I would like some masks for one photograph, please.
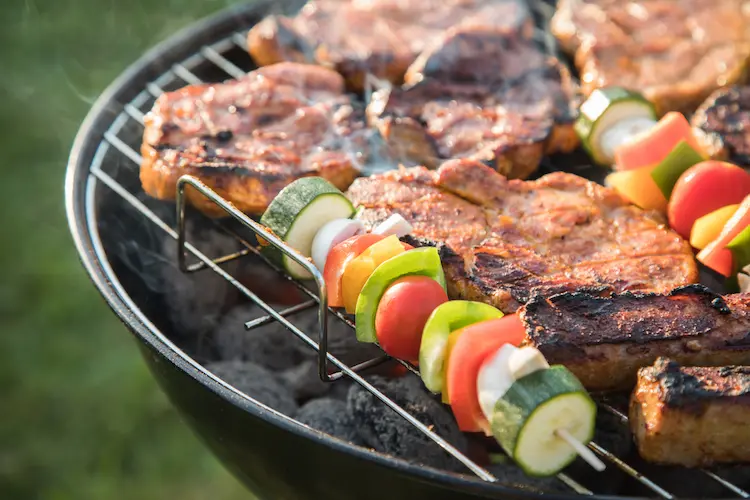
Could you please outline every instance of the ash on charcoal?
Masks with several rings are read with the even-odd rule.
[[[347,410],[347,405],[344,401],[328,398],[321,398],[310,401],[301,407],[295,417],[298,421],[325,433],[329,434],[351,443],[360,445],[364,444],[359,436],[354,420]]]
[[[314,352],[291,332],[281,325],[275,322],[249,331],[245,329],[244,323],[263,314],[260,308],[251,304],[245,304],[234,308],[222,318],[213,333],[213,341],[219,357],[223,360],[240,360],[254,362],[271,370],[278,371],[285,370],[296,366]]]
[[[505,486],[522,490],[534,493],[571,493],[570,488],[561,481],[555,477],[539,478],[533,478],[525,474],[520,468],[515,465],[508,458],[508,463],[497,464],[487,467],[487,470],[497,478],[499,483]]]
[[[237,291],[229,282],[210,270],[187,274],[182,272],[177,265],[177,243],[171,238],[166,238],[162,246],[162,250],[170,264],[163,267],[162,278],[167,288],[164,294],[170,320],[175,326],[175,331],[186,336],[204,336],[211,332],[227,307],[237,300]],[[226,235],[210,227],[200,227],[189,219],[186,222],[186,239],[195,245],[208,256],[220,256],[237,251],[237,243]],[[231,274],[237,271],[238,262],[230,262],[222,266]]]
[[[205,367],[209,371],[242,392],[264,404],[286,415],[294,415],[298,407],[291,392],[273,373],[256,363],[236,361],[223,361],[210,364]]]
[[[348,394],[347,403],[348,409],[365,444],[379,451],[438,468],[458,471],[465,470],[461,464],[416,428],[384,404],[368,391],[354,384]],[[413,416],[463,452],[466,448],[466,439],[459,430],[453,417],[445,407],[429,395],[422,386],[421,381],[413,376],[409,375],[395,379],[388,379],[378,376],[368,377],[368,381],[382,391]]]

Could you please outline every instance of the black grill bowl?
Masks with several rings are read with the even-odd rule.
[[[264,405],[211,374],[202,365],[216,357],[209,340],[190,331],[204,316],[202,308],[186,302],[175,313],[175,298],[188,289],[214,300],[220,314],[239,301],[238,291],[208,269],[185,275],[177,268],[175,234],[176,204],[154,200],[143,194],[138,177],[138,152],[143,128],[139,122],[160,92],[200,81],[221,81],[254,68],[243,46],[243,33],[271,11],[294,9],[294,5],[271,0],[228,10],[195,24],[154,48],[129,68],[100,96],[82,125],[71,151],[65,183],[66,210],[71,232],[84,267],[110,307],[133,334],[152,373],[185,420],[219,459],[259,498],[276,500],[331,499],[450,500],[493,498],[515,499],[543,497],[535,490],[511,488],[482,480],[467,470],[465,474],[449,473],[418,465],[348,443],[318,432]],[[290,285],[287,279],[258,270],[264,264],[252,254],[223,266],[228,272],[240,270],[245,285],[257,292]],[[220,234],[213,223],[190,212],[191,234]],[[578,159],[568,163],[568,169],[592,178],[600,177],[603,170],[590,168]],[[189,240],[212,259],[226,253],[197,239]],[[571,488],[570,494],[544,494],[543,498],[578,498]],[[619,491],[637,495],[655,493],[642,488]],[[315,340],[317,332],[308,332]]]
[[[111,146],[111,126],[121,117],[125,104],[132,102],[144,88],[177,63],[198,52],[200,48],[230,34],[250,27],[267,13],[273,2],[231,9],[193,25],[152,49],[122,74],[97,100],[81,127],[72,148],[65,181],[66,210],[71,232],[84,267],[110,307],[138,340],[139,347],[154,377],[191,427],[219,459],[259,498],[278,499],[407,499],[534,498],[532,493],[500,487],[474,478],[418,466],[329,437],[263,405],[210,374],[179,341],[179,336],[163,313],[165,290],[157,290],[148,273],[173,264],[159,261],[146,263],[142,255],[159,253],[162,241],[154,235],[160,231],[91,172],[96,168],[132,193],[168,223],[174,222],[174,206],[145,198],[138,185],[137,168]],[[127,126],[116,137],[127,137]]]

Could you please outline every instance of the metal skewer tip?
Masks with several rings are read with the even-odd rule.
[[[557,436],[565,441],[577,452],[579,456],[598,472],[605,470],[606,466],[591,450],[579,441],[566,430],[561,428],[554,431]]]

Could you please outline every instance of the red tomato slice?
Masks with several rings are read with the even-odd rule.
[[[729,163],[717,161],[706,161],[693,166],[682,174],[675,185],[670,198],[668,208],[668,215],[670,226],[684,238],[688,239],[695,221],[701,217],[727,205],[739,204],[746,196],[750,195],[750,175],[744,169]]]
[[[627,170],[657,165],[669,154],[680,141],[684,140],[698,152],[702,152],[692,131],[690,124],[683,114],[676,112],[669,112],[663,116],[653,128],[641,134],[636,138],[618,147],[615,151],[615,170]]]
[[[343,299],[341,283],[342,276],[348,262],[362,253],[371,245],[385,238],[386,236],[369,233],[354,236],[345,240],[332,248],[329,253],[326,260],[323,276],[326,284],[328,295],[328,305],[331,307],[343,307]]]
[[[343,241],[331,249],[327,257],[323,274],[324,280],[326,284],[328,296],[328,305],[331,307],[344,307],[341,283],[341,279],[348,262],[362,253],[373,244],[385,238],[385,235],[366,233],[367,234],[357,235]],[[407,243],[402,242],[400,243],[406,251],[415,248]]]
[[[750,224],[750,196],[747,196],[735,213],[726,224],[718,238],[712,242],[697,255],[697,259],[705,265],[726,277],[731,276],[733,269],[733,261],[731,251],[725,247],[741,232]]]
[[[490,425],[483,413],[477,395],[477,379],[481,366],[487,358],[507,343],[519,347],[525,337],[525,330],[516,313],[470,325],[462,329],[456,340],[447,362],[446,379],[450,403],[452,409],[460,430],[467,432],[490,432]]]
[[[375,325],[377,338],[380,345],[387,354],[396,358],[407,360],[418,359],[424,325],[431,314],[437,306],[448,301],[448,297],[444,289],[437,281],[425,276],[407,276],[397,280],[390,285],[381,298],[376,312]]]

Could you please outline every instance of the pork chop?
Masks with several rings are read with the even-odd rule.
[[[145,119],[140,178],[144,192],[158,199],[175,199],[177,178],[185,174],[196,176],[243,212],[253,214],[262,213],[278,192],[291,182],[303,176],[322,176],[344,191],[358,174],[366,152],[367,129],[362,109],[356,107],[344,92],[344,79],[334,71],[311,65],[282,63],[253,71],[241,79],[219,84],[192,85],[161,96]],[[193,189],[187,189],[188,200],[206,214],[214,216],[224,215],[223,211]]]
[[[522,0],[443,0],[437,9],[433,2],[418,0],[309,0],[294,17],[270,16],[252,28],[248,35],[248,50],[255,61],[261,66],[283,61],[315,63],[334,69],[344,75],[351,89],[360,90],[365,87],[365,76],[369,74],[396,84],[402,83],[404,73],[421,52],[448,29],[457,25],[488,26],[512,33],[516,36],[530,38],[533,25],[527,6]]]
[[[614,0],[560,0],[550,28],[565,50],[575,57],[575,63],[580,73],[583,91],[587,96],[595,89],[611,85],[618,85],[638,91],[655,104],[660,114],[670,111],[693,112],[708,95],[719,87],[743,80],[750,55],[750,13],[745,0],[641,0],[637,2]]]
[[[394,213],[400,214],[413,225],[410,244],[438,246],[452,297],[487,302],[510,314],[536,295],[548,296],[567,291],[589,290],[600,292],[646,291],[667,292],[678,286],[696,282],[698,275],[690,245],[671,230],[656,216],[631,205],[614,191],[572,174],[555,172],[533,181],[510,180],[474,160],[449,160],[435,172],[419,166],[355,180],[346,194],[361,210],[358,217],[370,228]]]
[[[734,85],[717,90],[701,105],[691,119],[691,125],[703,134],[696,134],[698,138],[703,138],[703,148],[710,153],[712,158],[726,160],[741,166],[750,167],[750,86]]]
[[[750,366],[682,366],[673,360],[661,358],[651,366],[643,368],[638,372],[638,383],[631,396],[629,413],[631,428],[641,457],[651,462],[689,467],[708,467],[723,463],[750,463],[750,428],[747,424],[750,414]]]
[[[551,363],[563,364],[574,373],[589,390],[606,391],[633,388],[639,368],[649,365],[660,356],[667,356],[685,364],[713,366],[750,362],[750,294],[736,294],[720,296],[702,285],[693,284],[675,289],[666,294],[627,293],[623,294],[597,295],[577,292],[561,294],[550,298],[537,297],[528,302],[518,314],[525,327],[527,336],[525,343],[539,349]]]
[[[445,159],[468,158],[484,162],[509,178],[526,178],[536,170],[543,156],[547,153],[572,151],[579,143],[572,126],[576,116],[575,89],[567,69],[556,59],[547,56],[531,41],[492,28],[473,27],[450,30],[421,56],[407,71],[407,85],[401,88],[386,88],[375,93],[367,111],[369,122],[377,128],[388,145],[392,155],[403,162],[433,167]]]

